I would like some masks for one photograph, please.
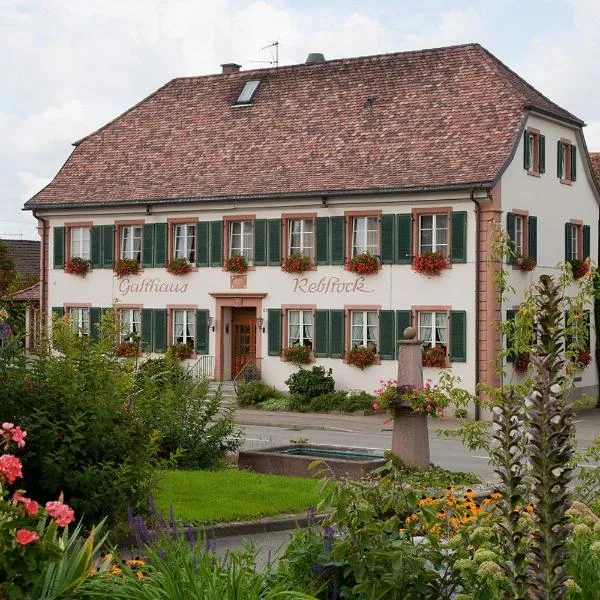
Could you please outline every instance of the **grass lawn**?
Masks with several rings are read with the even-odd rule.
[[[155,493],[156,506],[167,514],[172,505],[177,522],[190,523],[209,523],[250,519],[286,513],[301,513],[317,503],[317,487],[320,481],[304,478],[298,478],[249,472],[244,470],[229,469],[220,471],[161,471],[158,487]]]

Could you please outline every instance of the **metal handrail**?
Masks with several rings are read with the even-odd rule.
[[[201,373],[203,377],[210,379],[214,378],[214,355],[202,355],[188,368],[188,372],[198,378],[199,378]]]
[[[233,379],[233,383],[236,395],[238,391],[238,386],[242,383],[247,383],[254,380],[260,380],[261,376],[260,361],[262,361],[262,357],[253,357],[247,360]]]

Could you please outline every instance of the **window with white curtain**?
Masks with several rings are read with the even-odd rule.
[[[173,233],[174,245],[174,258],[183,258],[191,263],[195,262],[196,227],[194,224],[183,223],[185,224],[175,224]]]
[[[307,346],[313,348],[313,313],[309,310],[288,310],[287,314],[288,320],[288,346],[299,345]]]
[[[121,226],[120,231],[121,244],[120,253],[120,259],[132,259],[141,262],[142,254],[142,225],[132,225],[130,226]]]
[[[420,215],[419,226],[419,250],[420,254],[428,252],[441,252],[443,256],[448,257],[448,214],[433,214],[429,215]]]
[[[90,260],[90,227],[74,227],[69,228],[70,240],[70,257],[77,257],[86,260]]]
[[[359,346],[365,346],[377,352],[377,335],[378,315],[377,311],[351,311],[351,343],[352,347]]]
[[[288,255],[299,254],[312,258],[314,249],[314,223],[312,219],[293,219],[288,221]]]
[[[72,330],[81,337],[88,336],[90,335],[90,309],[86,307],[73,307],[69,309]]]
[[[230,258],[236,255],[242,255],[250,265],[253,261],[253,223],[252,219],[247,221],[234,221],[230,222],[230,237],[229,256]]]
[[[419,312],[419,337],[425,347],[433,347],[437,345],[447,348],[448,342],[448,312]]]
[[[141,309],[122,309],[119,311],[120,315],[120,338],[121,342],[132,341],[132,336],[141,336]]]
[[[571,240],[571,255],[573,259],[580,259],[579,246],[579,237],[580,231],[579,226],[575,224],[571,224],[571,233],[572,231]]]
[[[352,256],[357,256],[364,253],[368,253],[372,255],[379,255],[378,244],[378,218],[374,216],[370,217],[353,217],[352,240]]]
[[[193,347],[196,336],[196,325],[195,310],[173,310],[173,344],[186,344]]]
[[[515,231],[514,247],[515,253],[517,257],[523,256],[525,254],[524,249],[524,217],[521,215],[515,215],[514,219]]]

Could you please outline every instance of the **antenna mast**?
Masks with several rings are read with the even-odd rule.
[[[268,64],[277,68],[279,65],[279,56],[278,51],[279,41],[275,41],[261,48],[263,50],[271,48],[275,48],[275,54],[273,58],[273,54],[270,61],[263,60],[251,60],[246,62],[255,63]]]

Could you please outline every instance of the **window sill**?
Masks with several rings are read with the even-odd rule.
[[[527,173],[529,176],[538,177],[538,178],[541,177],[541,173],[538,171],[528,170]]]
[[[568,179],[560,179],[560,183],[566,185],[571,186],[573,183],[573,181]]]
[[[378,354],[377,354],[374,360],[374,362],[364,368],[367,369],[369,366],[380,365],[382,364],[382,360]],[[360,368],[348,362],[345,356],[344,356],[343,361],[343,363],[352,367],[356,369],[360,370]],[[345,350],[345,355],[349,352],[349,350]]]

